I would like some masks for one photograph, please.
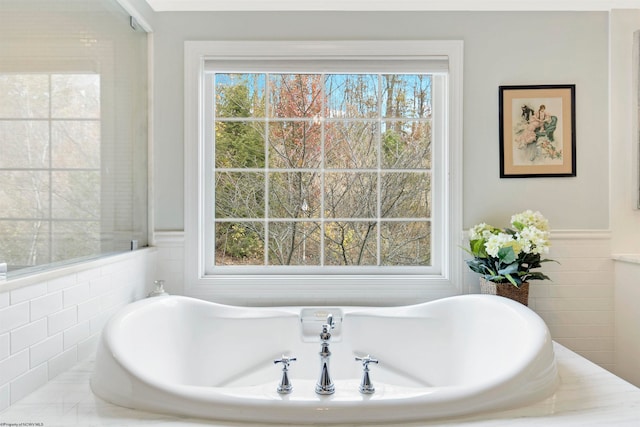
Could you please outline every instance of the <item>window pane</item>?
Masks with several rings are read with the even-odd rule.
[[[215,124],[215,166],[218,168],[263,168],[265,165],[265,127],[264,123],[237,121],[228,122],[218,121]]]
[[[0,217],[9,218],[43,218],[48,216],[49,204],[49,176],[48,172],[42,171],[0,171]]]
[[[59,261],[88,256],[101,254],[101,242],[100,223],[97,221],[56,221],[51,225],[53,226],[52,261]]]
[[[51,75],[52,92],[51,99],[51,114],[52,118],[87,118],[100,119],[100,76],[97,74],[63,74],[63,75]]]
[[[327,122],[325,126],[326,140],[325,144],[326,162],[325,164],[327,168],[355,169],[360,168],[376,168],[378,165],[378,132],[379,126],[373,122],[357,122],[348,121],[344,122]]]
[[[376,254],[377,250],[377,226],[375,221],[368,222],[330,222],[325,225],[325,265],[377,265],[377,258]]]
[[[0,235],[4,237],[0,241],[0,254],[2,254],[3,261],[14,268],[20,268],[39,264],[49,262],[49,222],[40,220],[36,221],[18,221],[0,220]]]
[[[383,117],[404,118],[426,118],[431,116],[431,76],[427,75],[382,75],[382,112]]]
[[[101,164],[100,160],[101,134],[99,121],[91,121],[77,120],[75,121],[56,121],[51,123],[52,131],[52,166],[55,168],[86,168],[99,169]]]
[[[383,222],[381,225],[381,265],[398,266],[431,266],[431,226],[430,222]]]
[[[215,265],[264,265],[264,228],[262,223],[256,222],[220,222],[215,224]]]
[[[431,122],[405,121],[394,121],[392,122],[383,122],[382,127],[382,157],[381,162],[383,168],[399,168],[406,169],[423,168],[427,169],[431,168]]]
[[[269,225],[269,254],[268,259],[269,265],[319,265],[320,261],[320,227],[319,223],[311,222],[271,222]]]
[[[377,176],[373,173],[327,173],[325,180],[325,216],[332,218],[377,218]]]
[[[270,168],[318,168],[321,163],[322,148],[321,139],[321,126],[317,123],[310,121],[299,122],[286,121],[270,123],[269,130],[269,164]]]
[[[322,95],[322,84],[323,80],[321,75],[309,74],[276,74],[270,76],[270,116],[280,118],[311,118],[323,116],[322,111],[323,102]]]
[[[49,126],[47,121],[30,121],[26,120],[4,121],[0,121],[0,168],[45,168],[49,166]]]
[[[2,74],[0,77],[0,102],[0,118],[48,118],[49,114],[49,76],[45,74]]]
[[[53,171],[52,176],[52,217],[58,219],[100,219],[100,200],[101,194],[100,171]]]
[[[430,202],[431,188],[430,175],[421,173],[383,173],[381,179],[381,217],[386,218],[428,218],[430,215]]]
[[[264,200],[264,173],[217,172],[215,175],[215,210],[216,218],[245,218],[252,219],[264,218],[265,211]]]
[[[290,172],[286,173],[269,173],[269,216],[273,218],[318,218],[320,214],[320,179],[318,173],[296,172]]]
[[[261,117],[265,117],[265,102],[264,95],[266,78],[264,74],[215,74],[215,80],[216,102],[215,104],[217,117],[226,118],[238,118]]]
[[[363,75],[338,74],[326,76],[326,90],[329,113],[329,117],[336,118],[369,118],[378,116],[378,75]]]
[[[332,74],[248,74],[238,75],[216,74],[215,157],[215,200],[216,242],[215,265],[265,265],[281,265],[374,266],[381,265],[430,265],[431,177],[431,77],[425,75]],[[256,99],[264,99],[263,90],[267,93],[266,119],[255,119]],[[267,160],[263,157],[266,140]],[[241,172],[240,168],[259,169]]]

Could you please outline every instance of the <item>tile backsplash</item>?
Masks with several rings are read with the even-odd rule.
[[[102,328],[111,315],[124,305],[145,296],[153,282],[156,266],[156,249],[143,249],[137,251],[105,258],[73,268],[68,274],[58,275],[50,280],[51,274],[41,273],[42,280],[12,290],[0,291],[0,411],[6,408],[95,352]]]

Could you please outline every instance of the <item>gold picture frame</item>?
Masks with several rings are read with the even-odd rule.
[[[500,178],[547,177],[576,177],[575,84],[559,85],[499,86],[499,95]]]

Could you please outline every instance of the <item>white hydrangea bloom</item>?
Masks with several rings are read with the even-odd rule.
[[[488,239],[495,229],[494,227],[489,225],[485,223],[481,223],[476,225],[469,230],[469,239],[471,240]]]
[[[534,212],[530,210],[527,210],[521,213],[516,214],[511,217],[511,224],[519,223],[526,227],[534,227],[542,231],[548,231],[549,229],[548,220],[538,211]]]
[[[487,240],[485,244],[485,249],[488,255],[493,257],[497,257],[500,249],[508,247],[512,247],[516,256],[522,251],[521,243],[516,240],[511,234],[503,233],[499,233],[497,234],[492,234]]]
[[[549,239],[549,232],[541,230],[535,227],[527,226],[524,229],[517,233],[517,239],[520,243],[522,247],[522,251],[526,253],[533,253],[537,254],[548,253],[550,244]]]

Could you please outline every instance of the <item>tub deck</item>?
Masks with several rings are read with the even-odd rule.
[[[430,422],[414,422],[394,425],[409,427],[444,425],[454,427],[500,427],[504,426],[527,427],[562,427],[614,425],[618,427],[637,427],[640,423],[640,389],[619,378],[559,344],[554,343],[561,384],[552,396],[534,404],[510,410]],[[152,426],[167,427],[256,427],[260,424],[227,423],[172,416],[129,409],[107,403],[90,392],[89,380],[95,363],[92,359],[83,361],[0,414],[0,422],[11,423],[29,422],[42,423],[47,427],[84,427],[91,425],[126,427]]]

